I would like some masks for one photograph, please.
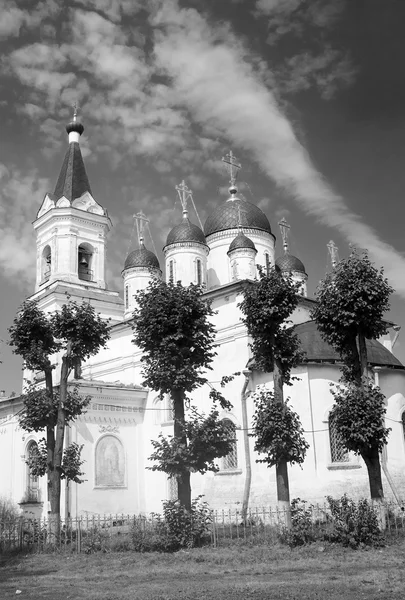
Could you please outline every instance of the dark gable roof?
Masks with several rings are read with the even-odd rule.
[[[318,330],[314,321],[308,321],[294,326],[294,330],[301,342],[301,348],[306,354],[305,362],[341,362],[339,355],[328,343],[323,340]],[[371,365],[376,366],[386,366],[400,368],[404,368],[401,362],[386,348],[379,342],[375,340],[366,340],[366,344],[368,353],[368,360]]]
[[[55,201],[64,196],[71,202],[80,197],[86,192],[92,194],[81,152],[79,142],[71,142],[66,153],[53,196]]]

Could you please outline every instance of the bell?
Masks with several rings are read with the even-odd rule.
[[[88,266],[88,262],[83,254],[82,256],[79,263],[82,267],[86,267]]]

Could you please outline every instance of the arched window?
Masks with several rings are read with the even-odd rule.
[[[202,264],[200,259],[197,259],[196,262],[196,275],[197,285],[202,285],[203,281],[202,280]]]
[[[405,410],[402,414],[402,418],[401,416],[402,422],[403,432],[404,440],[405,438]]]
[[[46,245],[43,250],[41,260],[41,284],[49,280],[51,272],[51,249],[49,245]]]
[[[129,307],[129,285],[126,285],[125,288],[125,309],[128,309]]]
[[[338,431],[335,420],[333,416],[329,416],[329,437],[330,445],[331,461],[332,463],[339,462],[349,462],[349,456],[348,452],[343,443],[343,441]]]
[[[228,430],[233,439],[231,451],[224,457],[222,459],[221,470],[234,470],[238,468],[237,444],[236,435],[236,426],[231,420],[226,418],[227,419],[223,419],[223,423]]]
[[[78,275],[79,279],[87,281],[92,281],[93,279],[92,263],[93,259],[93,248],[88,244],[84,243],[79,245],[78,252]]]
[[[153,413],[152,417],[153,417],[152,421],[154,425],[160,425],[162,422],[162,413],[164,409],[163,406],[163,401],[158,397],[156,398],[155,398],[152,405]]]
[[[169,280],[170,282],[174,282],[174,260],[170,260],[169,263]]]
[[[96,446],[95,453],[95,483],[96,487],[103,487],[114,488],[125,487],[125,462],[124,449],[122,443],[116,436],[110,435],[106,435],[101,437]]]
[[[26,466],[26,487],[24,497],[25,502],[39,502],[39,477],[32,474],[27,463]],[[38,449],[37,443],[32,439],[27,445],[25,455],[26,462],[32,456],[33,452],[37,451]]]

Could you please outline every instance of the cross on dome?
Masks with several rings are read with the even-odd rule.
[[[289,231],[291,228],[289,224],[287,222],[285,218],[284,218],[278,223],[279,225],[283,242],[283,247],[286,254],[288,253],[288,239]]]
[[[332,239],[327,245],[327,248],[331,259],[332,267],[334,268],[339,260],[338,252],[338,248]]]
[[[145,227],[149,224],[149,220],[143,212],[142,210],[137,213],[133,215],[133,217],[135,221],[137,231],[137,235],[139,246],[140,247],[142,247],[144,242],[144,233]]]
[[[239,170],[243,167],[237,160],[231,149],[230,152],[222,158],[222,162],[225,164],[230,177],[230,186],[229,190],[231,194],[236,194],[237,191],[236,182]]]
[[[178,193],[179,197],[182,206],[183,212],[183,216],[185,216],[186,217],[188,213],[187,204],[189,200],[193,201],[192,196],[192,190],[189,189],[186,184],[184,180],[179,184],[175,188]]]

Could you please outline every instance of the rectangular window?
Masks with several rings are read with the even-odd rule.
[[[197,259],[196,262],[197,280],[197,284],[200,285],[202,284],[202,269],[201,260]]]
[[[348,452],[343,443],[343,441],[337,429],[336,423],[334,417],[329,417],[329,435],[330,443],[331,461],[332,463],[339,462],[349,462],[349,456]]]

